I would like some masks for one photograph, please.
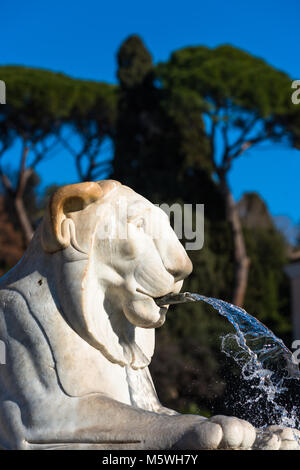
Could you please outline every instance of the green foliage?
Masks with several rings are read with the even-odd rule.
[[[98,135],[107,136],[112,135],[113,133],[116,117],[118,92],[117,88],[111,85],[103,83],[79,80],[75,80],[74,87],[76,91],[76,99],[70,111],[68,121],[73,123],[78,132],[84,134],[88,127],[94,124],[93,132]]]
[[[283,271],[284,265],[287,264],[287,252],[286,245],[281,235],[273,227],[269,230],[259,228],[245,231],[247,249],[251,262],[249,274],[249,282],[246,294],[245,303],[245,308],[251,313],[256,316],[279,336],[290,339],[291,330],[289,292],[289,283]]]
[[[98,179],[103,161],[99,162],[100,148],[105,138],[112,135],[114,126],[116,106],[116,87],[106,84],[73,79],[64,75],[43,70],[24,67],[8,66],[0,68],[0,78],[6,82],[8,99],[7,104],[0,106],[0,159],[17,141],[21,141],[22,152],[17,170],[18,174],[14,185],[3,165],[3,158],[0,164],[0,177],[9,210],[23,232],[24,240],[29,243],[33,231],[34,221],[30,220],[34,211],[38,215],[38,209],[33,210],[34,202],[33,192],[30,199],[27,191],[32,185],[29,180],[38,166],[45,156],[62,145],[68,149],[73,155],[80,179]],[[81,142],[81,148],[79,152],[74,152],[69,142],[70,134],[64,139],[63,132],[66,128],[74,130]],[[88,161],[84,169],[82,161],[85,157]],[[14,203],[18,197],[18,204]]]
[[[229,45],[224,45],[213,49],[201,46],[184,48],[173,53],[168,62],[160,64],[157,68],[157,77],[161,80],[162,87],[182,96],[193,100],[195,104],[207,118],[206,134],[210,142],[210,156],[214,166],[220,165],[220,169],[225,172],[229,170],[233,159],[252,146],[268,140],[287,142],[295,146],[299,146],[300,128],[300,113],[298,108],[291,103],[291,79],[284,73],[267,64],[264,60],[254,57],[246,52]],[[217,130],[219,130],[219,148],[221,140],[223,148],[216,152],[216,144]],[[221,156],[221,163],[218,162],[217,153]]]
[[[215,106],[220,107],[234,106],[238,109],[254,111],[264,118],[268,118],[285,115],[288,108],[292,109],[291,100],[291,80],[286,74],[277,70],[262,60],[232,46],[225,45],[212,49],[205,47],[191,47],[179,50],[172,54],[169,62],[158,67],[158,71],[162,78],[163,82],[172,88],[186,88],[195,92],[195,99],[204,100],[203,105],[209,106],[209,100],[212,100]]]
[[[18,66],[5,66],[0,68],[0,77],[6,82],[8,100],[6,105],[0,107],[0,115],[14,135],[34,143],[52,133],[57,133],[61,125],[67,122],[73,122],[85,119],[101,119],[105,115],[110,126],[115,116],[116,90],[114,86],[103,83],[73,79],[62,74],[40,69]]]
[[[187,184],[187,178],[195,180],[195,171],[202,172],[204,165],[199,164],[196,168],[195,161],[204,161],[205,149],[204,129],[202,117],[199,109],[192,99],[182,99],[182,96],[156,86],[156,78],[150,55],[141,40],[134,36],[128,38],[121,46],[118,55],[120,86],[116,132],[114,140],[115,146],[114,177],[127,184],[157,202],[161,200],[167,201],[173,198],[180,198]]]
[[[151,72],[153,68],[152,59],[150,54],[140,37],[136,35],[131,35],[123,42],[118,52],[117,56],[118,70],[117,75],[122,89],[130,89],[135,88],[142,84]]]
[[[213,169],[210,161],[207,157],[209,150],[208,140],[206,139],[204,124],[202,116],[202,109],[200,101],[195,98],[194,93],[189,90],[175,90],[167,88],[161,91],[161,98],[160,105],[166,117],[172,124],[173,137],[170,133],[167,137],[170,141],[170,137],[176,144],[173,149],[172,164],[176,166],[175,173],[181,177],[196,170],[205,170],[211,173]]]
[[[61,74],[57,74],[44,70],[13,66],[0,67],[1,79],[5,81],[7,89],[8,103],[0,110],[9,121],[11,127],[19,134],[30,137],[33,141],[39,137],[42,133],[49,132],[54,122],[68,117],[76,99],[76,93],[71,79]]]

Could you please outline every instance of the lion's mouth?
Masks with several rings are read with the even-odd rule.
[[[166,308],[169,306],[166,304],[161,304],[163,303],[159,300],[168,295],[169,295],[169,293],[163,296],[163,297],[161,296],[156,297],[152,296],[148,293],[144,291],[144,290],[140,288],[136,288],[136,290],[137,292],[142,294],[152,299],[156,304],[157,305],[161,308]]]

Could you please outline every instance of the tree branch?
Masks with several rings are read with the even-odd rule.
[[[8,176],[4,174],[1,168],[0,169],[0,177],[3,185],[7,193],[11,196],[12,196],[15,194],[15,190],[14,189],[11,181],[8,177]]]
[[[15,193],[15,197],[18,198],[22,198],[26,184],[33,170],[31,169],[26,169],[26,161],[29,150],[29,148],[24,141],[19,171],[18,181]]]
[[[229,152],[233,150],[236,146],[240,146],[245,140],[247,135],[253,128],[258,121],[259,120],[259,116],[255,115],[253,119],[249,120],[248,124],[246,126],[241,133],[239,137],[234,143],[229,146],[228,150]]]

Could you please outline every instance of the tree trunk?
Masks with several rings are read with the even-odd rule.
[[[225,197],[226,211],[227,220],[229,221],[232,230],[234,254],[234,281],[232,299],[232,303],[241,307],[243,306],[245,294],[247,288],[250,260],[247,255],[244,237],[237,207],[235,203],[226,180],[226,177],[222,176],[220,180],[221,189]]]
[[[13,185],[9,177],[3,173],[0,167],[0,178],[6,193],[6,195],[12,202],[15,208],[16,212],[20,225],[24,238],[26,245],[28,245],[32,238],[33,234],[33,229],[23,202],[24,191],[26,187],[28,180],[32,174],[34,168],[26,168],[26,159],[30,148],[26,144],[26,142],[24,138],[21,158],[19,171],[18,176],[18,180],[16,189],[13,188]]]
[[[28,245],[32,238],[33,234],[33,229],[30,222],[25,208],[24,205],[22,197],[16,197],[14,201],[14,203],[19,222],[24,236],[26,245]]]

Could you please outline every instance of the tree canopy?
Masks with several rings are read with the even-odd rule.
[[[166,87],[182,94],[192,95],[195,102],[202,108],[202,112],[211,120],[210,124],[211,130],[207,133],[212,140],[215,136],[216,125],[220,126],[223,137],[223,154],[219,152],[228,165],[235,158],[244,151],[243,145],[247,143],[249,147],[268,139],[278,140],[287,139],[293,145],[298,145],[299,133],[299,112],[291,102],[291,80],[289,76],[269,65],[265,61],[232,46],[225,45],[212,49],[202,46],[185,48],[172,53],[169,61],[158,66],[158,75]],[[235,132],[230,135],[231,130]]]
[[[225,202],[227,219],[232,229],[234,264],[235,269],[232,290],[232,303],[242,306],[244,302],[248,279],[250,259],[247,254],[244,236],[238,214],[228,181],[228,173],[237,158],[257,145],[272,141],[298,147],[299,143],[300,112],[291,102],[291,80],[287,75],[271,66],[264,61],[232,46],[224,45],[213,49],[202,46],[185,48],[174,52],[166,63],[160,64],[157,68],[157,75],[162,87],[179,96],[186,102],[192,99],[199,109],[204,121],[204,138],[208,143],[206,159],[209,163],[210,170],[216,179]],[[199,157],[195,161],[196,166],[198,162]]]
[[[0,67],[1,78],[5,81],[9,98],[8,104],[0,106],[0,173],[1,181],[8,199],[14,203],[9,205],[15,209],[26,243],[30,241],[33,231],[23,199],[24,192],[29,179],[41,161],[51,152],[56,151],[63,145],[72,153],[80,179],[92,179],[97,177],[103,166],[103,161],[101,153],[101,146],[106,137],[110,137],[113,132],[116,108],[116,87],[103,83],[73,79],[62,74],[39,69],[17,66]],[[3,165],[3,155],[15,144],[17,140],[21,140],[22,146],[17,178],[14,184]],[[74,132],[80,141],[80,149],[74,151],[70,142],[70,136]],[[65,134],[66,128],[70,130],[67,138]]]

